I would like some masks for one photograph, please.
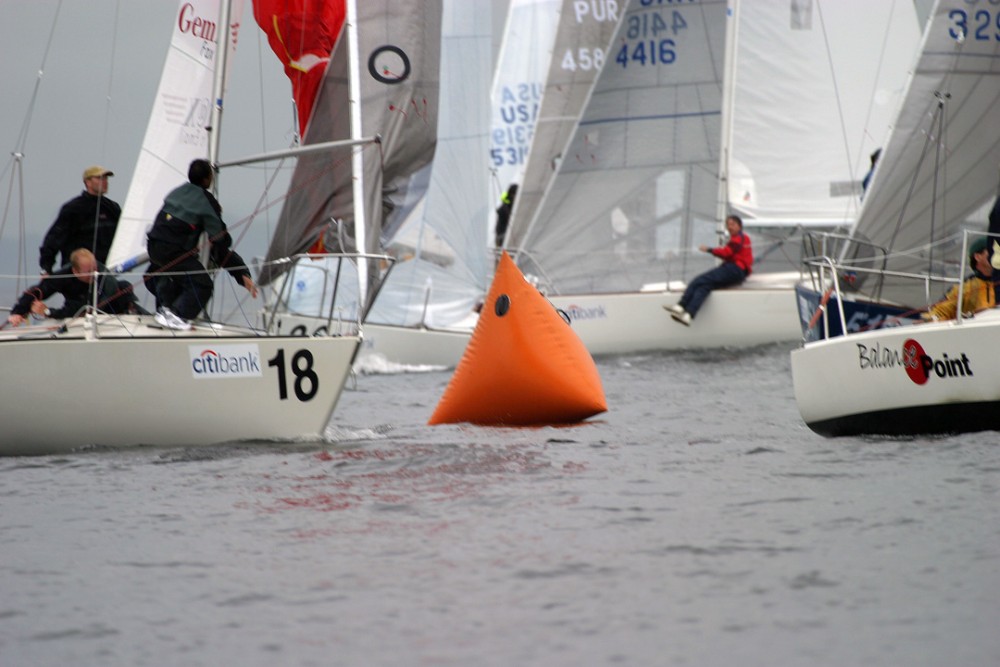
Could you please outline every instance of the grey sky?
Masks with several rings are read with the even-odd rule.
[[[82,191],[82,170],[90,164],[101,164],[115,171],[108,196],[123,205],[143,137],[169,43],[178,0],[63,0],[56,20],[59,0],[0,0],[0,148],[3,152],[0,185],[0,274],[11,274],[17,270],[21,201],[11,153],[22,148],[20,139],[25,122],[29,123],[23,163],[23,201],[27,270],[37,272],[38,244],[64,202]],[[292,137],[293,118],[289,82],[252,17],[251,0],[247,1],[224,112],[220,152],[221,160],[287,147]],[[229,169],[221,174],[219,196],[231,228],[251,214],[273,165]],[[238,249],[247,258],[263,254],[269,225],[275,222],[281,205],[276,203],[254,221]],[[51,33],[52,42],[32,110],[30,106]],[[279,182],[278,197],[283,191],[291,165],[287,165]],[[232,230],[235,239],[245,232],[245,225]]]

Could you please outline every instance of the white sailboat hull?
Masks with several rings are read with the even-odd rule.
[[[472,329],[435,329],[371,323],[363,323],[363,336],[355,364],[362,367],[385,362],[392,365],[413,366],[437,366],[449,368],[457,366],[471,337]],[[276,319],[273,325],[275,333],[302,336],[311,336],[326,330],[327,319],[284,313]]]
[[[795,397],[802,419],[817,433],[830,436],[865,434],[901,435],[931,433],[950,433],[1000,429],[1000,363],[995,349],[1000,329],[1000,312],[991,309],[959,324],[953,321],[882,329],[809,343],[790,353]]]
[[[553,306],[567,314],[572,327],[592,355],[613,355],[646,351],[748,347],[777,342],[788,342],[802,339],[795,303],[794,283],[799,277],[799,272],[753,275],[742,286],[713,291],[690,327],[674,322],[664,307],[678,303],[683,293],[683,284],[650,291],[628,293],[557,295],[547,297]],[[472,335],[472,329],[434,329],[369,323],[364,324],[363,342],[356,363],[360,365],[382,362],[407,366],[457,366]],[[325,331],[326,319],[282,313],[274,325],[276,332],[309,335]]]
[[[0,363],[5,370],[8,388],[0,405],[0,455],[34,455],[66,452],[93,445],[120,446],[142,445],[177,446],[208,445],[232,441],[318,438],[327,426],[361,340],[355,336],[313,338],[266,336],[219,326],[198,326],[186,333],[149,327],[149,317],[127,316],[101,322],[101,338],[87,339],[81,323],[54,337],[38,337],[42,326],[3,332],[0,338]],[[29,377],[34,381],[21,383],[16,379]]]
[[[668,291],[610,294],[550,296],[549,301],[569,315],[572,327],[592,354],[607,355],[658,350],[703,349],[729,347],[749,347],[768,343],[799,340],[801,333],[795,307],[794,289],[786,287],[757,288],[744,286],[713,291],[689,327],[674,321],[664,307],[678,303],[683,291]]]
[[[457,366],[471,337],[472,330],[453,330],[417,328],[368,323],[364,324],[364,337],[357,363],[362,365],[368,362],[382,360],[406,366],[438,366],[450,368]]]

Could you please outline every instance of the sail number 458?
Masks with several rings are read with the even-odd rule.
[[[293,389],[296,398],[300,401],[308,401],[315,397],[319,388],[319,377],[313,369],[314,361],[312,353],[306,349],[295,352],[291,357],[289,365],[294,378]],[[280,400],[286,400],[288,396],[288,380],[285,361],[285,349],[279,349],[276,355],[268,361],[268,366],[276,368],[278,373],[279,396]]]

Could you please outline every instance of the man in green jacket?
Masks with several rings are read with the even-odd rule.
[[[221,205],[209,190],[214,178],[213,170],[208,160],[196,159],[189,166],[189,182],[174,189],[167,195],[148,235],[147,251],[150,257],[150,269],[147,275],[147,286],[156,295],[157,321],[164,326],[180,329],[190,328],[188,321],[195,318],[205,307],[213,292],[213,280],[197,257],[199,238],[203,232],[207,234],[211,245],[211,258],[217,265],[228,270],[234,279],[248,290],[253,297],[257,297],[257,288],[243,259],[231,249],[232,239],[221,216]]]

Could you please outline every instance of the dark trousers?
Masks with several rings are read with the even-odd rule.
[[[194,252],[173,244],[151,239],[147,243],[147,250],[150,257],[151,270],[161,270],[165,273],[188,272],[183,275],[148,274],[147,285],[156,296],[156,304],[158,309],[162,307],[168,308],[180,317],[186,319],[194,319],[204,308],[213,294],[213,282]]]
[[[741,283],[746,277],[745,272],[735,264],[731,262],[725,262],[719,266],[695,277],[689,284],[679,302],[680,306],[693,317],[695,316],[712,290]]]

